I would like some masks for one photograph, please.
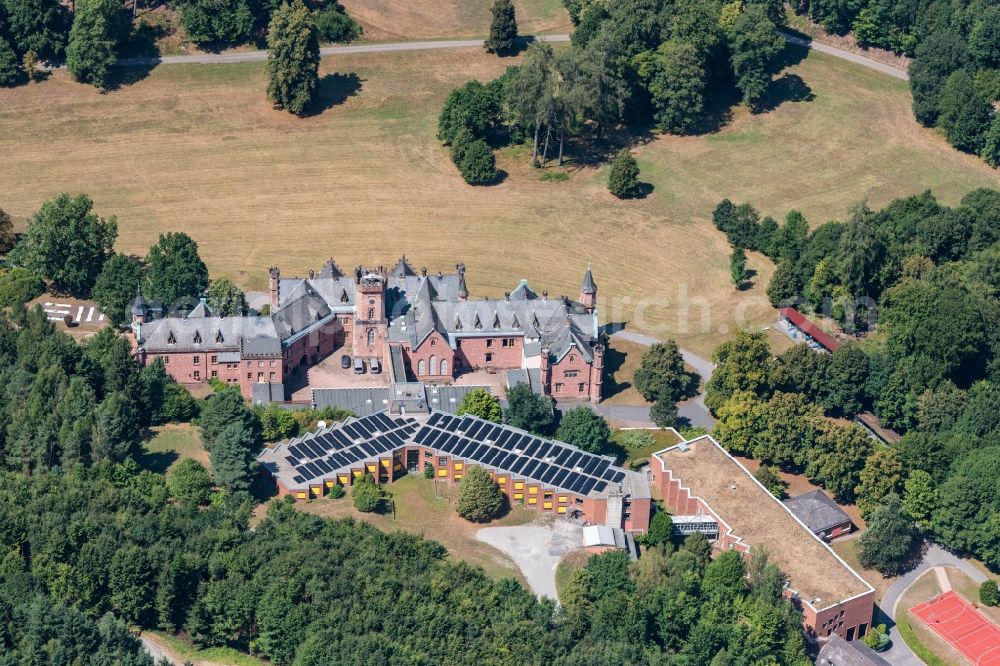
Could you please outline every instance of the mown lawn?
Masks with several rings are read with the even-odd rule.
[[[139,464],[160,473],[164,473],[168,471],[184,458],[194,458],[209,468],[209,460],[208,453],[202,448],[200,436],[197,428],[188,423],[157,426],[152,429],[153,436],[142,444],[142,452]]]
[[[335,500],[328,498],[297,502],[295,506],[305,512],[331,518],[352,518],[366,521],[385,531],[403,530],[440,542],[448,551],[450,556],[481,567],[494,578],[512,577],[525,582],[517,566],[503,553],[487,544],[475,539],[476,532],[483,527],[519,525],[530,522],[539,516],[538,512],[516,507],[500,519],[483,525],[469,523],[457,515],[454,507],[457,500],[457,487],[427,479],[417,475],[410,475],[384,487],[391,493],[391,502],[385,503],[382,511],[375,513],[363,513],[356,510],[351,501],[350,492],[343,498]]]
[[[797,207],[815,224],[843,216],[850,205],[865,198],[877,208],[895,197],[932,188],[950,205],[972,188],[1000,184],[1000,175],[973,156],[957,153],[937,134],[913,121],[906,84],[819,53],[789,66],[775,87],[776,108],[754,117],[738,106],[717,133],[682,137],[647,134],[629,137],[652,193],[645,199],[619,202],[606,191],[607,163],[570,145],[566,182],[543,182],[522,148],[503,150],[497,159],[506,179],[492,187],[465,186],[435,135],[438,111],[449,89],[471,78],[492,79],[518,59],[489,56],[478,49],[326,57],[321,64],[323,112],[303,119],[273,110],[265,99],[264,63],[160,66],[134,84],[106,94],[73,82],[60,70],[43,83],[0,91],[0,204],[21,226],[43,200],[65,190],[90,192],[100,214],[118,216],[121,251],[143,254],[164,230],[186,231],[196,239],[213,276],[234,278],[248,289],[265,289],[268,265],[281,266],[284,275],[303,275],[334,254],[342,267],[393,262],[402,254],[435,272],[465,262],[472,295],[501,296],[525,276],[537,291],[574,295],[589,260],[599,289],[601,318],[661,337],[669,337],[705,356],[738,325],[770,325],[776,317],[763,292],[774,266],[760,255],[750,254],[754,287],[736,292],[729,281],[729,246],[709,222],[712,209],[721,198],[753,202],[762,212],[780,216]],[[790,51],[794,61],[806,52]]]

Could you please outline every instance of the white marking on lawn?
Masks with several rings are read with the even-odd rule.
[[[82,306],[83,305],[79,306],[78,311],[75,318],[78,322],[82,319],[84,307]]]
[[[92,321],[94,313],[95,308],[90,306],[86,320],[88,322]]]

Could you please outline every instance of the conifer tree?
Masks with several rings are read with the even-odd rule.
[[[315,23],[308,8],[299,0],[291,5],[285,3],[274,13],[270,25],[267,40],[269,50],[267,68],[269,80],[267,92],[275,107],[301,116],[314,102],[318,89],[319,43]]]
[[[485,43],[486,52],[504,55],[512,51],[517,32],[515,9],[512,0],[495,0],[492,10],[492,19],[489,37]]]

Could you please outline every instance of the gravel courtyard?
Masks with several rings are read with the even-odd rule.
[[[564,519],[544,517],[529,524],[521,526],[484,528],[478,531],[476,538],[504,552],[518,565],[531,588],[539,597],[557,598],[555,576],[557,566],[561,558],[568,553],[582,547],[582,526]]]

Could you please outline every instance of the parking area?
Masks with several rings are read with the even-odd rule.
[[[556,584],[556,569],[563,555],[583,547],[582,525],[566,519],[545,516],[529,524],[520,526],[482,528],[477,533],[476,538],[504,552],[517,564],[532,590],[539,596],[557,599]]]
[[[310,400],[311,390],[317,388],[327,388],[388,387],[390,383],[389,372],[382,363],[381,374],[372,374],[369,362],[365,359],[365,374],[355,374],[353,367],[353,356],[351,367],[345,369],[341,367],[341,357],[347,352],[338,350],[314,366],[302,366],[285,379],[286,388],[291,394],[292,400]]]

